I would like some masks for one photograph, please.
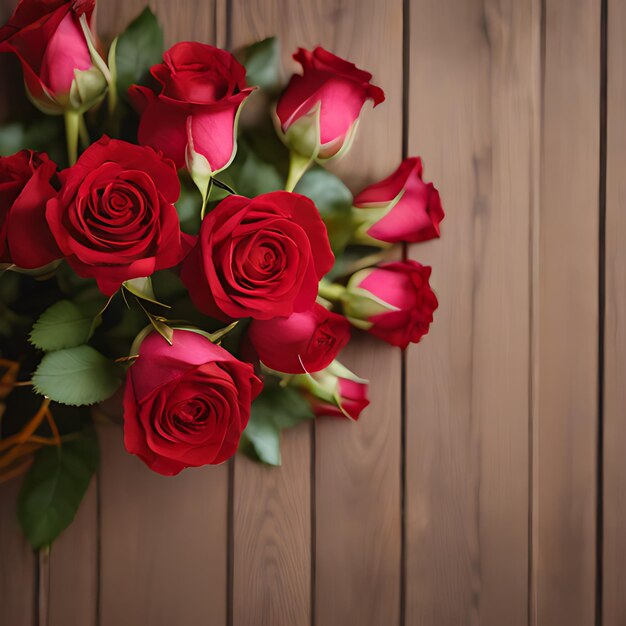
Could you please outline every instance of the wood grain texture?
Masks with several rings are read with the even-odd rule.
[[[539,223],[539,282],[537,290],[537,404],[534,420],[534,610],[535,624],[545,626],[561,623],[573,626],[594,624],[595,611],[597,398],[598,296],[598,224],[600,85],[600,0],[548,0],[546,4],[543,97],[543,146],[541,172],[541,203]]]
[[[74,520],[68,529],[64,531],[52,546],[47,564],[48,587],[47,610],[48,619],[47,624],[39,626],[66,626],[70,624],[79,624],[83,626],[95,626],[97,617],[98,556],[97,552],[98,532],[97,481],[93,479]]]
[[[15,510],[15,503],[21,483],[19,478],[0,485],[0,626],[36,626],[36,592],[35,588],[36,574],[36,565],[34,553],[26,541],[19,526]]]
[[[431,333],[422,344],[409,348],[407,376],[406,495],[406,624],[423,626],[468,624],[520,626],[528,624],[528,571],[530,296],[531,217],[537,198],[537,153],[540,21],[539,3],[532,0],[441,2],[437,0],[411,0],[409,152],[424,157],[426,178],[439,186],[447,213],[440,240],[410,247],[410,257],[433,266],[433,285],[441,301]]]
[[[372,378],[372,405],[356,425],[334,420],[319,420],[316,425],[316,546],[315,617],[319,626],[351,623],[368,624],[392,623],[398,619],[400,576],[400,355],[398,351],[366,341],[341,358],[360,375]],[[313,3],[295,3],[282,0],[248,2],[234,0],[232,12],[232,44],[237,46],[275,34],[281,39],[286,69],[290,72],[299,69],[289,57],[297,46],[312,47],[319,44],[374,73],[374,82],[385,89],[387,101],[375,110],[365,109],[355,144],[347,157],[333,168],[355,189],[366,182],[384,176],[396,167],[401,157],[402,49],[402,3],[395,0],[383,3],[371,1],[338,3],[329,0]],[[304,457],[296,470],[308,473]],[[238,543],[236,534],[235,549],[237,555]]]
[[[311,611],[311,550],[310,481],[309,477],[311,426],[303,424],[284,434],[282,444],[282,468],[272,468],[260,465],[240,456],[235,459],[234,484],[233,625],[238,626],[309,626]]]
[[[222,626],[226,624],[227,520],[227,466],[199,468],[193,471],[186,471],[175,477],[164,477],[151,472],[141,461],[127,453],[123,446],[121,429],[117,425],[105,424],[99,430],[103,451],[100,481],[100,626],[147,624],[154,626],[169,626],[173,624]]]
[[[624,380],[626,369],[626,250],[624,244],[626,236],[626,180],[624,176],[624,165],[626,158],[626,122],[624,118],[626,111],[626,4],[618,0],[611,0],[608,5],[607,159],[606,236],[606,286],[604,422],[604,541],[603,612],[604,626],[620,626],[626,623],[626,466],[624,460],[624,443],[626,439],[626,387]]]

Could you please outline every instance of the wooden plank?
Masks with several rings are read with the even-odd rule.
[[[486,626],[527,626],[528,619],[530,343],[531,217],[536,206],[539,111],[540,9],[536,0],[445,3],[435,0],[412,0],[410,6],[410,63],[409,152],[424,157],[426,178],[439,186],[447,213],[440,240],[410,247],[410,257],[433,266],[433,285],[441,301],[431,333],[421,345],[410,347],[407,362],[406,487],[406,625],[480,624]]]
[[[52,546],[47,564],[48,590],[47,608],[48,620],[46,626],[64,626],[74,623],[86,626],[95,625],[97,618],[97,543],[98,537],[97,482],[94,478],[76,516],[69,528],[64,531]]]
[[[0,485],[0,626],[36,626],[36,602],[35,579],[36,575],[35,556],[25,539],[18,524],[15,509],[15,502],[22,480],[16,479]]]
[[[623,243],[626,232],[626,214],[624,210],[626,198],[626,183],[623,172],[626,155],[626,123],[623,118],[626,107],[626,6],[623,2],[612,0],[608,3],[608,50],[606,216],[606,305],[604,354],[605,374],[604,401],[604,531],[603,626],[620,626],[626,622],[626,576],[624,566],[626,559],[626,471],[623,447],[626,436],[625,410],[626,404],[626,386],[623,381],[626,370],[626,252]]]
[[[598,321],[598,224],[600,85],[600,0],[548,0],[545,10],[545,52],[543,86],[543,141],[539,227],[537,303],[536,406],[534,417],[534,538],[533,579],[534,623],[543,626],[561,623],[575,626],[595,623],[595,586]]]
[[[175,477],[162,477],[152,472],[139,460],[124,451],[121,427],[107,423],[99,429],[103,450],[101,475],[100,538],[100,625],[117,626],[121,624],[150,624],[154,626],[226,624],[227,568],[227,465],[188,470]]]
[[[234,475],[234,525],[232,530],[234,537],[233,590],[233,625],[238,626],[309,626],[311,610],[310,591],[311,586],[310,575],[311,550],[310,483],[307,465],[310,461],[310,447],[311,427],[302,425],[284,434],[282,445],[282,468],[267,468],[242,456],[236,457]]]
[[[316,623],[321,625],[347,623],[372,624],[397,621],[399,602],[400,539],[400,354],[393,349],[367,343],[349,350],[346,362],[363,376],[371,376],[373,405],[357,425],[334,420],[320,420],[316,426],[316,573],[314,607]],[[275,34],[280,37],[286,67],[291,71],[298,68],[289,58],[297,46],[312,47],[319,44],[373,72],[376,80],[387,92],[387,102],[375,111],[365,111],[354,147],[345,160],[332,169],[346,177],[353,188],[386,174],[399,162],[401,155],[402,51],[401,47],[402,11],[401,1],[377,3],[370,0],[338,4],[328,1],[304,4],[284,1],[246,2],[234,0],[232,43],[237,46]],[[239,538],[240,534],[252,532],[259,519],[249,518],[250,530],[235,525],[235,607],[241,601],[257,605],[260,601],[251,601],[240,587],[237,561],[247,562]],[[295,484],[303,483],[303,476],[308,476],[310,459],[304,445],[297,466],[285,466]],[[248,484],[249,477],[237,474],[236,493],[240,483]],[[304,577],[309,565],[302,559],[299,576]],[[288,500],[295,487],[288,487],[282,497]],[[282,521],[263,518],[263,523],[279,525]]]

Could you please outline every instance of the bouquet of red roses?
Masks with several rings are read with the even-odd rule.
[[[197,42],[181,42],[164,52],[161,28],[148,9],[111,43],[107,54],[91,26],[95,0],[22,0],[0,34],[0,59],[21,64],[28,105],[0,131],[0,330],[1,400],[0,481],[27,472],[18,499],[18,517],[33,546],[46,546],[70,523],[97,465],[98,447],[90,407],[114,396],[123,383],[123,420],[125,448],[160,474],[173,475],[188,467],[222,463],[239,450],[267,464],[280,465],[280,430],[323,414],[356,420],[368,403],[366,382],[336,360],[355,327],[402,349],[427,333],[438,302],[429,285],[430,268],[413,261],[388,260],[392,244],[438,238],[443,211],[436,188],[423,180],[421,159],[407,157],[390,176],[355,195],[325,165],[350,150],[364,104],[380,105],[385,96],[369,73],[319,47],[293,54],[303,70],[283,85],[278,42],[269,38],[240,51],[239,60],[227,51]]]

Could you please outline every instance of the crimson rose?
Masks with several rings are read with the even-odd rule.
[[[11,264],[23,269],[33,269],[43,267],[62,256],[51,234],[45,219],[45,208],[47,200],[55,196],[57,192],[55,188],[58,184],[56,173],[56,164],[45,154],[24,150],[11,156],[0,158],[0,263]]]
[[[253,199],[233,195],[226,198],[204,218],[198,242],[183,264],[181,276],[196,307],[208,315],[221,319],[251,317],[257,319],[268,319],[279,316],[287,317],[295,311],[305,311],[311,308],[317,295],[319,281],[332,267],[334,260],[328,240],[327,231],[313,202],[306,197],[293,193],[280,191],[260,195]]]
[[[164,63],[152,66],[151,73],[158,85],[156,92],[149,88],[135,85],[130,88],[129,95],[141,115],[138,136],[139,142],[161,151],[175,162],[179,169],[187,164],[192,174],[209,176],[227,167],[234,157],[236,149],[236,119],[240,106],[253,89],[245,86],[245,68],[228,52],[212,46],[195,42],[180,42],[164,54]]]
[[[278,317],[268,320],[253,320],[248,329],[248,338],[260,361],[266,366],[279,372],[297,374],[305,372],[316,372],[328,366],[350,339],[350,324],[345,318],[329,311],[317,302],[310,311],[293,313],[290,317]]]
[[[445,216],[438,191],[432,183],[425,183],[422,178],[423,166],[420,158],[413,157],[407,159],[387,178],[368,187],[359,193],[354,199],[355,217],[362,233],[374,239],[390,243],[407,242],[419,242],[439,237],[440,233],[439,225]]]
[[[278,102],[276,111],[282,131],[289,146],[306,157],[322,159],[330,158],[347,149],[352,141],[363,105],[370,99],[377,105],[384,101],[384,91],[371,83],[372,75],[353,64],[317,46],[312,52],[301,48],[292,57],[302,65],[303,74],[293,76]]]
[[[388,263],[373,268],[359,271],[351,277],[343,301],[345,314],[354,325],[391,344],[405,349],[410,342],[416,343],[429,331],[429,327],[433,320],[433,313],[438,305],[437,299],[429,284],[431,268],[412,260]]]
[[[252,365],[239,361],[228,352],[200,334],[190,330],[174,330],[171,347],[158,333],[153,332],[141,343],[138,360],[128,369],[124,399],[124,439],[127,452],[138,455],[152,470],[164,475],[175,475],[186,467],[222,463],[236,452],[241,434],[248,422],[251,403],[261,390],[263,383],[255,376]]]
[[[81,15],[85,15],[88,25],[91,19],[96,0],[21,0],[7,24],[0,29],[0,52],[10,52],[15,54],[21,62],[26,87],[31,100],[45,112],[61,112],[67,109],[77,109],[88,108],[104,95],[106,88],[106,81],[102,73],[93,63],[85,35],[79,22]]]
[[[191,242],[191,237],[181,234],[177,213],[173,204],[180,194],[180,184],[174,164],[149,148],[103,137],[84,152],[74,166],[61,173],[62,187],[57,197],[47,203],[46,218],[59,247],[66,256],[69,264],[81,276],[95,278],[104,295],[112,295],[125,280],[151,275],[156,270],[172,267],[180,262]]]

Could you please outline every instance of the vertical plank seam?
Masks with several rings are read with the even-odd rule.
[[[95,477],[96,483],[96,568],[95,611],[94,622],[96,626],[101,626],[101,600],[102,594],[101,590],[102,576],[102,525],[101,521],[102,505],[102,460],[100,460],[98,470]]]
[[[401,361],[400,398],[400,416],[401,420],[400,445],[400,559],[399,622],[399,626],[405,626],[406,620],[406,561],[407,508],[406,504],[407,498],[406,490],[407,478],[406,460],[407,438],[407,351],[403,350],[400,357]],[[410,0],[402,0],[402,102],[401,106],[402,140],[401,152],[403,161],[408,157],[409,126],[410,72]],[[408,246],[403,243],[402,250],[403,261],[408,258]]]
[[[604,516],[604,380],[605,313],[606,303],[606,193],[607,171],[607,113],[608,73],[608,0],[601,0],[600,35],[600,71],[599,170],[599,216],[598,249],[599,256],[598,269],[598,369],[597,392],[597,460],[596,513],[596,559],[595,620],[596,626],[601,626],[603,619],[603,578]]]
[[[316,420],[311,421],[310,436],[310,620],[311,626],[316,626],[317,617],[316,604],[317,580],[317,569],[316,565],[317,553],[317,535],[316,512],[316,434]]]
[[[228,486],[227,509],[227,544],[226,577],[227,586],[226,594],[226,622],[227,626],[233,626],[234,620],[234,518],[235,460],[233,456],[228,462]]]
[[[530,293],[529,374],[529,425],[528,458],[529,485],[528,496],[528,583],[528,602],[527,617],[529,626],[538,626],[538,593],[537,574],[539,558],[539,536],[537,532],[539,512],[536,499],[538,498],[537,482],[539,473],[539,446],[535,439],[538,434],[534,426],[538,418],[539,350],[539,321],[540,227],[542,170],[541,163],[544,154],[543,141],[543,125],[544,119],[547,31],[547,0],[539,0],[539,72],[537,88],[538,108],[537,125],[534,135],[539,156],[530,174],[536,176],[535,193],[535,203],[531,213],[530,243],[530,282],[529,289]]]

